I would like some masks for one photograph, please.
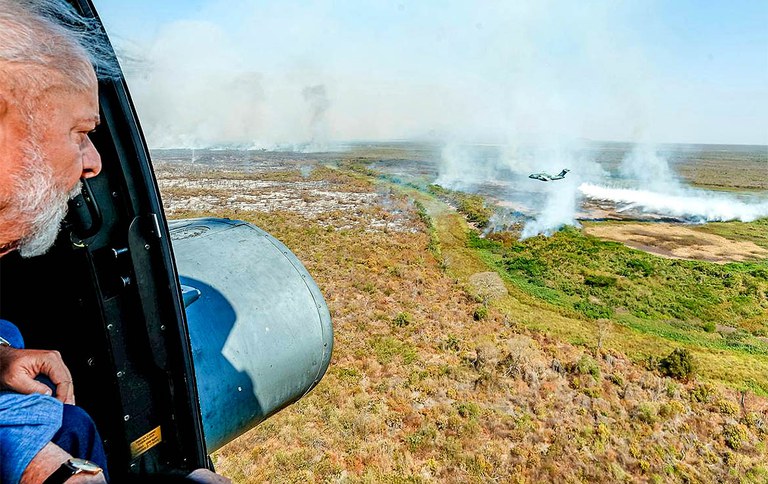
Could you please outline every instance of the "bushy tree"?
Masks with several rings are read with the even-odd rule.
[[[688,379],[693,376],[695,369],[695,363],[692,355],[688,350],[681,348],[677,348],[668,355],[660,360],[658,364],[658,369],[663,375],[680,379]]]

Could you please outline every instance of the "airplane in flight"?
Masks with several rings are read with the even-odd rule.
[[[568,169],[563,169],[559,174],[555,175],[550,175],[543,172],[531,174],[530,173],[529,178],[538,180],[546,182],[549,181],[559,180],[564,178],[566,174],[571,171]]]

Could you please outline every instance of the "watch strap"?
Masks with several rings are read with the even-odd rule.
[[[79,472],[80,470],[69,463],[69,461],[66,461],[51,475],[42,483],[45,484],[59,484],[64,483],[71,477]]]

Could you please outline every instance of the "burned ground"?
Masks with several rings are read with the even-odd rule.
[[[768,400],[741,384],[728,384],[709,367],[705,346],[693,353],[705,363],[695,378],[681,382],[647,369],[640,347],[662,357],[682,343],[614,321],[591,320],[548,302],[500,272],[501,279],[487,275],[494,268],[483,249],[468,247],[466,220],[455,210],[422,192],[390,184],[324,157],[318,160],[284,158],[223,171],[171,160],[155,164],[170,217],[214,215],[249,220],[278,237],[299,256],[324,292],[335,324],[336,346],[330,370],[318,387],[308,396],[215,453],[216,468],[238,482],[590,482],[598,480],[636,482],[761,482],[767,480]],[[719,361],[737,373],[739,365],[756,365],[763,357],[717,350]],[[494,289],[485,297],[478,294],[478,281],[492,280]]]

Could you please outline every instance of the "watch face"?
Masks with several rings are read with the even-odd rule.
[[[95,474],[103,470],[96,464],[90,461],[83,459],[73,458],[68,461],[70,465],[82,472],[91,473]]]

